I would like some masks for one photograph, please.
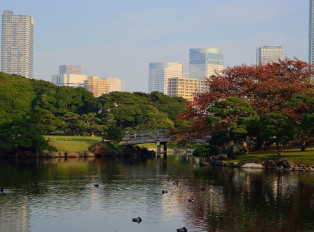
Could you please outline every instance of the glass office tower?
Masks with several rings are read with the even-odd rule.
[[[223,57],[222,50],[217,48],[198,48],[194,49],[190,49],[189,60],[189,74],[190,78],[194,78],[200,80],[204,80],[205,78],[209,78],[217,72],[220,73],[223,71]]]

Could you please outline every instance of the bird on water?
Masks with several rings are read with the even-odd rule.
[[[6,195],[3,188],[1,188],[0,191],[1,195],[4,196]]]
[[[177,229],[177,232],[187,232],[187,231],[186,227],[181,228]]]
[[[162,194],[168,193],[168,191],[166,190],[162,190]]]
[[[141,217],[136,217],[138,218],[133,218],[132,221],[135,222],[140,223],[142,221]]]

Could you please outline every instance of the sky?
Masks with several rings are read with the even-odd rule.
[[[102,78],[110,76],[124,78],[126,91],[133,92],[137,91],[148,92],[148,63],[162,61],[183,63],[184,71],[188,73],[189,65],[189,48],[222,48],[224,57],[224,67],[246,64],[251,65],[256,63],[256,47],[260,45],[282,45],[284,56],[291,58],[296,57],[304,61],[308,61],[308,36],[309,0],[171,0],[160,0],[156,1],[148,0],[90,0],[86,1],[64,0],[47,1],[43,0],[0,0],[0,11],[11,10],[16,14],[33,16],[35,22],[34,33],[34,78],[51,81],[51,75],[58,73],[59,66],[65,64],[78,65],[82,67],[82,73],[88,75],[96,75]]]

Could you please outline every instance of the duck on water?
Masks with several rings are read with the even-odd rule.
[[[3,188],[0,189],[0,193],[3,197],[4,196],[6,195]]]
[[[133,218],[132,221],[135,222],[140,223],[142,221],[141,217],[136,217],[138,218]]]

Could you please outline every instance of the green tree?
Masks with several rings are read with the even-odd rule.
[[[221,134],[225,133],[225,136],[220,136],[220,140],[225,138],[225,143],[227,143],[227,152],[228,158],[235,158],[234,147],[234,140],[244,140],[246,137],[248,132],[247,129],[247,124],[251,121],[259,119],[258,115],[253,109],[250,104],[241,100],[237,98],[226,98],[228,99],[218,101],[213,103],[207,110],[208,114],[207,121],[210,125],[211,129],[211,134],[214,135],[219,132]],[[248,152],[248,150],[245,151]]]
[[[310,140],[313,135],[313,129],[314,131],[313,124],[309,119],[311,119],[311,114],[313,114],[314,110],[314,97],[309,95],[298,95],[290,99],[290,101],[286,104],[282,110],[282,112],[289,116],[296,129],[296,133],[295,136],[300,144],[301,144],[301,151],[305,151],[306,147]]]
[[[160,114],[159,110],[154,107],[151,106],[152,111],[149,112],[142,115],[137,118],[138,122],[137,121],[138,124],[137,129],[141,130],[145,130],[164,129],[174,128],[174,123],[168,118],[167,114],[161,113]]]
[[[265,141],[269,142],[271,144],[275,143],[277,151],[278,159],[279,159],[285,145],[287,145],[289,141],[291,141],[295,132],[293,124],[288,116],[283,113],[279,111],[275,111],[264,115],[262,119],[262,123],[263,129],[262,133]]]
[[[101,121],[103,121],[99,118],[98,118],[96,113],[89,113],[87,114],[83,114],[81,117],[84,123],[85,123],[85,127],[92,137],[93,136],[95,135],[95,133],[100,134],[106,127],[103,125],[101,125]]]
[[[115,124],[110,124],[112,125],[109,125],[105,132],[106,132],[104,136],[103,137],[104,139],[109,140],[110,144],[114,145],[115,146],[120,142],[121,142],[124,136],[124,132],[120,127]]]
[[[84,126],[85,126],[80,119],[80,115],[72,112],[67,112],[63,117],[64,122],[62,126],[62,129],[66,132],[70,134],[75,135],[79,134],[81,131],[85,129]]]
[[[33,123],[29,120],[25,119],[16,119],[11,122],[0,124],[0,149],[9,152],[15,152],[21,150],[26,150],[35,151],[49,148],[50,149],[54,149],[49,146],[47,141],[43,137],[40,128]]]

